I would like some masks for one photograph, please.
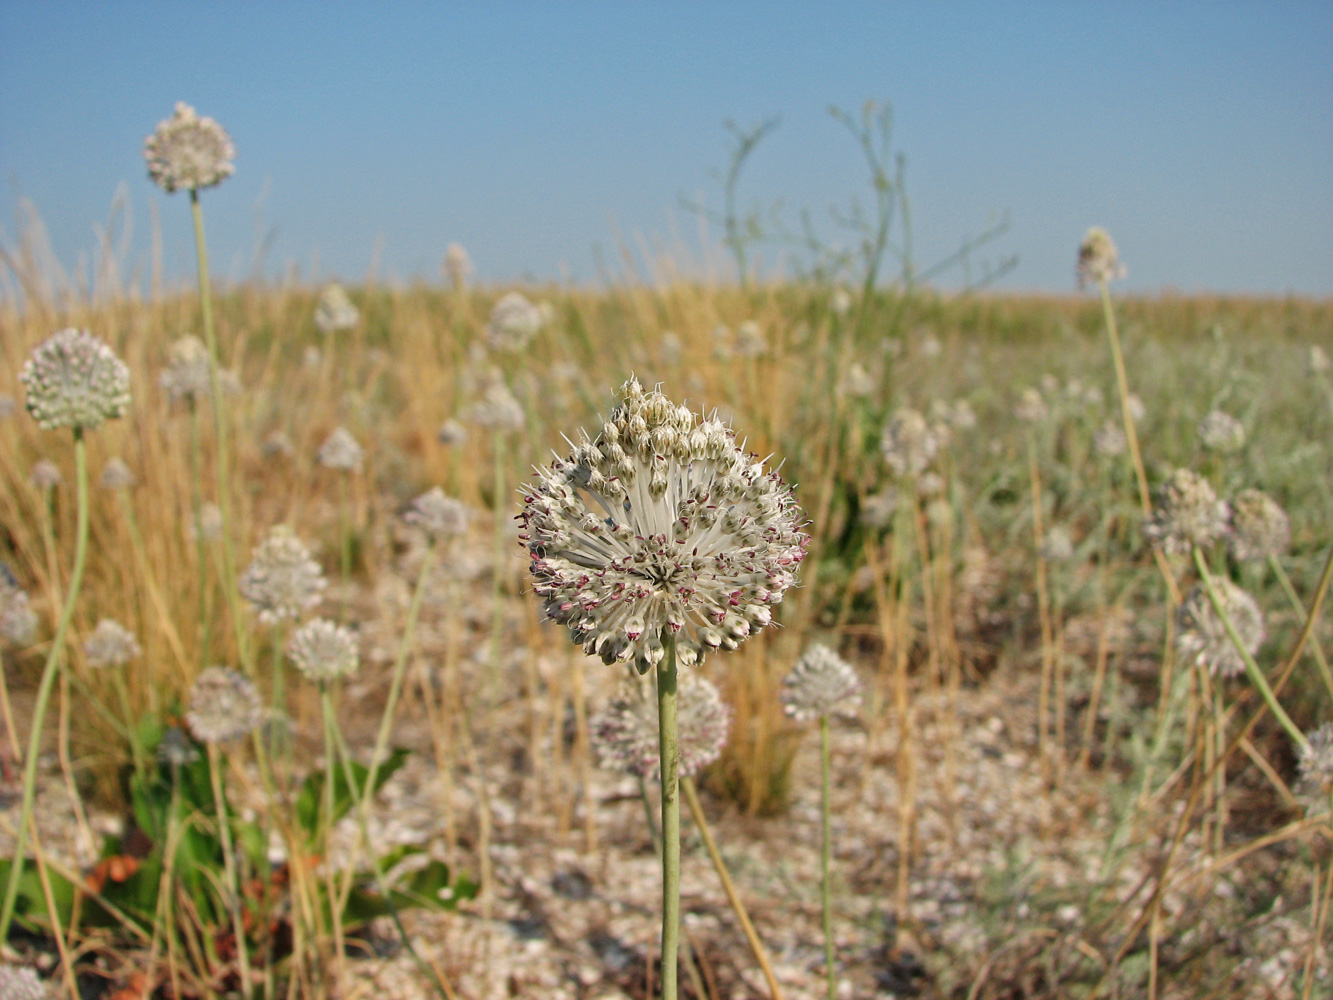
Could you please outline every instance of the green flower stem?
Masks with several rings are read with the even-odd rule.
[[[820,715],[821,788],[821,899],[826,968],[827,1000],[835,1000],[836,982],[832,918],[831,885],[831,773],[829,726],[828,714]]]
[[[339,624],[345,623],[348,607],[348,583],[351,573],[351,537],[349,531],[348,502],[348,479],[351,473],[346,470],[340,470],[338,476],[338,503],[341,591],[339,605]]]
[[[661,1000],[678,1000],[678,952],[680,909],[680,834],[679,755],[677,739],[677,665],[675,636],[665,638],[665,655],[657,670],[657,689],[660,737],[661,824],[663,888],[661,954]]]
[[[1270,554],[1267,562],[1277,578],[1293,609],[1301,619],[1306,619],[1308,614],[1290,579],[1278,559]],[[1315,635],[1311,634],[1308,643],[1319,669],[1326,690],[1333,696],[1333,676],[1321,645]]]
[[[272,761],[289,764],[288,718],[285,691],[284,651],[285,641],[285,630],[280,623],[274,626],[272,635],[271,682],[271,701],[275,715],[269,735],[269,751]],[[283,778],[288,776],[285,772]]]
[[[346,964],[341,908],[334,903],[338,897],[336,890],[334,870],[330,864],[328,846],[334,820],[334,792],[337,758],[334,731],[336,724],[331,694],[326,681],[320,681],[318,686],[321,710],[325,763],[324,784],[315,850],[324,860],[327,874],[327,888],[329,895],[331,928],[334,941],[334,949],[340,964],[341,978],[345,978]]]
[[[199,418],[195,399],[191,396],[188,403],[190,442],[190,460],[192,500],[192,510],[196,540],[196,556],[198,565],[199,587],[198,612],[202,633],[199,663],[201,669],[206,668],[211,659],[212,619],[208,612],[208,570],[207,545],[203,527],[203,514],[201,459],[201,448],[199,432]]]
[[[681,788],[693,819],[700,833],[707,851],[744,933],[754,956],[765,978],[773,1000],[783,1000],[783,994],[777,981],[766,952],[732,880],[707,822],[692,777],[681,778]]]
[[[24,867],[24,849],[35,796],[36,774],[44,719],[55,680],[62,667],[64,646],[81,584],[86,561],[89,523],[86,447],[82,427],[73,430],[75,450],[77,512],[74,564],[56,632],[48,652],[33,711],[27,753],[24,763],[21,809],[16,829],[12,863],[3,903],[0,907],[0,943],[6,941],[15,909],[20,880]]]
[[[1101,278],[1099,284],[1103,311],[1112,353],[1126,439],[1136,477],[1141,508],[1145,516],[1151,513],[1152,505],[1134,419],[1129,408],[1129,387],[1111,298],[1106,278]],[[1154,548],[1154,556],[1170,595],[1173,606],[1180,603],[1181,597],[1177,583],[1164,554],[1160,549]]]
[[[229,491],[229,461],[227,425],[223,409],[222,390],[219,372],[219,354],[213,318],[204,225],[197,189],[191,189],[190,193],[197,254],[198,280],[204,335],[209,354],[210,395],[212,404],[217,453],[217,491],[220,516],[223,582],[236,636],[237,647],[243,665],[250,671],[248,636],[240,610],[235,561],[232,545],[232,515]]]
[[[140,780],[146,780],[147,768],[137,726],[135,724],[135,715],[131,707],[127,678],[123,667],[113,667],[113,683],[117,693],[123,715],[127,739],[129,743],[135,771]]]
[[[1219,617],[1233,645],[1243,660],[1247,675],[1258,691],[1269,709],[1298,747],[1308,746],[1308,740],[1281,706],[1262,672],[1239,636],[1227,612],[1198,546],[1193,546],[1192,551],[1193,561],[1208,594],[1215,612]]]
[[[505,479],[505,431],[497,430],[493,433],[494,483],[493,508],[495,513],[492,582],[492,616],[489,655],[490,668],[486,688],[486,702],[494,703],[500,668],[500,641],[503,628],[502,581],[501,567],[504,561],[504,532],[501,520],[502,501]]]
[[[248,949],[241,912],[240,882],[232,839],[221,775],[222,761],[215,743],[209,741],[207,748],[211,783],[219,826],[219,836],[223,852],[224,872],[227,884],[228,908],[231,916],[243,996],[248,1000],[253,996],[253,986],[250,973]]]

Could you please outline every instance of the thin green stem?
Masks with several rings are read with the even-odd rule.
[[[208,597],[209,583],[207,545],[203,524],[203,502],[199,421],[196,401],[192,395],[188,402],[190,445],[191,496],[199,580],[198,611],[200,628],[202,633],[199,666],[206,669],[211,659],[212,619],[208,612]]]
[[[1233,645],[1243,661],[1247,675],[1274,716],[1298,747],[1305,747],[1309,741],[1279,703],[1265,677],[1237,632],[1218,591],[1199,547],[1195,545],[1192,549],[1193,561],[1208,594],[1212,605]]]
[[[1307,612],[1290,579],[1276,556],[1269,554],[1268,562],[1293,609],[1301,620],[1307,618]],[[1310,634],[1308,644],[1311,652],[1315,660],[1327,691],[1333,697],[1333,674],[1316,635]]]
[[[55,680],[63,665],[64,644],[80,588],[86,562],[89,521],[86,451],[82,428],[76,427],[74,431],[77,509],[75,554],[74,563],[56,632],[51,644],[40,682],[32,716],[27,754],[24,763],[21,810],[16,829],[12,863],[3,904],[0,908],[0,943],[6,941],[16,905],[19,883],[24,867],[23,853],[35,796],[36,774],[44,719]]]
[[[232,920],[242,991],[247,1000],[253,995],[253,986],[250,973],[248,948],[240,906],[240,881],[231,833],[221,775],[222,761],[215,743],[209,742],[207,746],[211,784],[219,826],[219,836],[222,846],[229,912]]]
[[[661,1000],[677,1000],[678,980],[678,952],[680,909],[680,833],[679,756],[677,738],[677,665],[675,636],[665,638],[665,655],[657,670],[657,690],[660,736],[660,756],[662,859],[663,889],[661,952]]]
[[[820,715],[821,782],[821,898],[826,967],[827,1000],[835,1000],[836,982],[832,917],[831,881],[831,772],[829,726],[828,715]]]

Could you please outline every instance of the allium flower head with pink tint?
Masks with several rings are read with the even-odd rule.
[[[306,609],[317,605],[326,582],[321,568],[302,541],[284,524],[273,528],[268,538],[255,548],[250,564],[240,578],[239,589],[243,597],[255,607],[261,622],[271,624],[286,619],[298,619]]]
[[[235,148],[227,132],[210,117],[199,117],[191,106],[179,101],[172,117],[161,121],[152,134],[145,139],[144,154],[150,178],[168,193],[178,190],[193,190],[215,185],[234,173]]]
[[[689,666],[718,648],[730,649],[772,621],[772,610],[793,584],[809,538],[799,530],[804,518],[789,487],[759,459],[737,445],[734,432],[715,417],[701,418],[632,378],[620,389],[620,400],[595,440],[585,435],[567,458],[558,460],[524,491],[521,538],[529,548],[533,578],[549,619],[569,627],[575,642],[607,663],[630,662],[643,674],[663,660],[666,641],[676,638],[679,663]]]
[[[647,684],[636,680],[626,680],[607,708],[592,719],[590,726],[594,749],[603,768],[620,770],[650,780],[658,779],[660,764],[660,726],[657,702]],[[681,672],[678,683],[678,727],[679,773],[681,777],[692,777],[718,757],[726,743],[731,711],[711,682],[692,673]]]
[[[241,673],[233,669],[216,666],[205,669],[200,673],[191,689],[186,720],[193,735],[204,743],[221,743],[236,739],[255,729],[262,722],[263,710],[259,694],[254,684]]]
[[[860,703],[861,683],[851,665],[833,650],[823,644],[813,644],[802,655],[784,680],[781,701],[787,714],[798,721],[810,721]]]
[[[39,345],[18,375],[26,390],[26,408],[43,429],[69,427],[78,430],[95,428],[106,420],[122,417],[130,402],[129,369],[105,343],[87,331],[69,328],[58,332]]]

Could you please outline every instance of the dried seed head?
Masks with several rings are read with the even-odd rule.
[[[632,378],[620,389],[621,400],[594,441],[585,434],[570,456],[539,472],[539,482],[524,489],[521,536],[532,557],[531,571],[549,618],[568,627],[584,650],[608,662],[631,662],[644,673],[663,659],[665,642],[675,635],[681,664],[691,665],[716,648],[730,649],[773,620],[771,611],[792,584],[809,538],[798,529],[803,517],[788,485],[736,445],[734,433],[714,417],[703,420]]]
[[[1231,532],[1228,538],[1228,546],[1233,557],[1240,561],[1261,560],[1282,555],[1287,549],[1290,542],[1290,523],[1285,511],[1265,493],[1256,489],[1246,489],[1236,496],[1231,506]]]
[[[136,484],[136,478],[128,465],[118,457],[112,457],[104,466],[99,481],[102,488],[110,490],[128,489]]]
[[[505,295],[494,305],[487,328],[487,340],[492,349],[511,353],[523,350],[541,329],[543,322],[540,310],[520,293],[512,292]]]
[[[316,306],[314,319],[317,327],[324,335],[355,328],[360,321],[360,314],[343,287],[337,283],[330,283],[321,291]]]
[[[143,156],[147,162],[150,178],[168,193],[178,190],[191,190],[215,185],[234,173],[235,148],[226,131],[211,118],[198,116],[193,108],[179,101],[172,117],[160,122],[153,133],[145,139]]]
[[[317,457],[320,464],[326,468],[350,471],[360,471],[364,460],[364,451],[351,434],[343,427],[339,426],[331,433],[318,450]]]
[[[1207,546],[1228,531],[1229,505],[1218,499],[1209,481],[1190,470],[1177,468],[1160,487],[1156,507],[1144,526],[1145,535],[1151,543],[1169,553],[1189,553],[1194,546]]]
[[[240,594],[256,608],[261,622],[274,623],[284,619],[296,619],[306,610],[318,603],[325,583],[322,569],[305,546],[286,525],[280,525],[272,529],[268,538],[255,548],[251,562],[239,581]]]
[[[40,345],[25,364],[19,377],[26,389],[26,405],[30,414],[45,429],[64,427],[79,429],[93,429],[106,420],[121,417],[130,402],[129,369],[107,345],[87,331],[68,328],[57,332]]]
[[[918,476],[928,468],[940,448],[939,437],[919,411],[907,407],[899,410],[885,428],[881,442],[881,448],[886,462],[895,474],[901,476]]]
[[[1127,273],[1126,268],[1119,261],[1117,248],[1108,233],[1100,227],[1092,227],[1086,233],[1079,247],[1076,270],[1079,288],[1082,288],[1124,277]]]
[[[36,462],[30,472],[29,481],[36,488],[40,490],[50,490],[64,483],[63,475],[58,466],[45,458]]]
[[[420,528],[428,535],[438,540],[442,540],[462,534],[466,530],[469,512],[467,506],[459,500],[448,497],[440,487],[435,487],[414,499],[404,517],[404,521]]]
[[[830,648],[821,644],[815,644],[807,648],[783,682],[783,689],[780,697],[786,714],[800,721],[809,721],[860,704],[861,682],[850,664]]]
[[[1200,423],[1197,432],[1204,448],[1223,454],[1233,453],[1243,448],[1246,438],[1245,429],[1239,420],[1220,410],[1211,410]]]
[[[100,620],[95,628],[85,641],[84,650],[88,665],[95,668],[120,667],[139,657],[142,651],[134,636],[129,630],[113,619],[104,618]]]
[[[601,766],[650,779],[657,778],[660,768],[660,733],[658,705],[650,684],[627,679],[605,710],[593,718],[590,726],[594,748]],[[718,757],[726,741],[731,712],[712,683],[687,671],[678,674],[677,701],[677,733],[680,777],[692,777]]]
[[[1178,623],[1177,648],[1183,660],[1192,664],[1208,668],[1212,674],[1224,677],[1237,676],[1245,671],[1244,659],[1232,641],[1204,586],[1196,585],[1188,594],[1177,612]],[[1257,604],[1249,594],[1225,578],[1213,580],[1226,613],[1247,652],[1252,656],[1259,648],[1265,637],[1263,615]]]
[[[300,671],[312,682],[326,682],[355,673],[359,665],[359,654],[355,636],[351,629],[320,617],[304,625],[293,634],[288,651],[291,658]]]
[[[186,714],[186,720],[194,736],[204,743],[220,743],[239,738],[256,728],[262,720],[262,708],[259,693],[252,682],[236,670],[215,665],[202,671],[193,684],[189,698],[190,707]]]

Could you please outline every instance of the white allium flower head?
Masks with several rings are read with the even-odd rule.
[[[45,459],[41,459],[34,464],[30,472],[29,480],[34,487],[40,490],[49,490],[61,485],[64,481],[63,473],[55,463]]]
[[[351,434],[343,427],[339,426],[331,433],[318,450],[317,457],[320,464],[327,468],[351,471],[360,471],[364,460],[364,451]]]
[[[1196,584],[1186,596],[1177,613],[1178,621],[1177,648],[1184,660],[1194,665],[1206,667],[1212,674],[1224,677],[1238,676],[1246,670],[1244,660],[1231,639],[1204,586]],[[1265,637],[1263,614],[1254,600],[1248,593],[1225,578],[1213,580],[1224,608],[1247,652],[1252,655],[1258,650]]]
[[[1014,410],[1015,417],[1023,423],[1040,423],[1048,417],[1048,407],[1039,389],[1029,387],[1024,389]]]
[[[780,698],[786,714],[799,721],[809,721],[860,704],[861,682],[849,663],[828,646],[821,644],[812,644],[801,656],[792,670],[784,679]]]
[[[201,339],[192,335],[187,335],[177,339],[170,347],[167,366],[160,375],[159,382],[172,402],[182,400],[193,402],[211,395],[210,358],[207,348]]]
[[[26,390],[26,407],[38,424],[45,429],[64,427],[79,429],[93,429],[106,420],[121,417],[130,402],[129,369],[105,343],[87,331],[68,328],[58,332],[39,345],[24,366],[19,377]]]
[[[886,528],[891,522],[899,501],[898,492],[894,487],[890,486],[866,497],[860,508],[859,519],[864,525],[874,530]]]
[[[192,107],[179,101],[172,117],[162,121],[144,142],[144,154],[150,178],[168,193],[178,190],[191,190],[215,185],[234,173],[235,148],[227,132],[212,118],[198,116]]]
[[[1231,505],[1231,532],[1228,538],[1228,547],[1234,558],[1241,561],[1260,560],[1285,554],[1290,542],[1290,524],[1287,514],[1271,497],[1258,489],[1246,489],[1236,496]]]
[[[1307,736],[1308,743],[1300,749],[1298,767],[1302,780],[1312,786],[1315,791],[1325,798],[1333,786],[1333,722],[1326,722]]]
[[[735,341],[735,350],[738,356],[754,358],[762,356],[767,352],[767,341],[758,323],[752,320],[746,320],[737,326]]]
[[[99,479],[100,486],[105,489],[114,490],[126,489],[135,485],[137,479],[127,464],[120,457],[113,457],[106,462]]]
[[[273,528],[268,537],[255,548],[251,562],[239,581],[240,593],[257,609],[260,622],[273,623],[285,619],[298,619],[304,611],[317,604],[326,582],[321,568],[307,548],[285,524]]]
[[[1114,457],[1123,454],[1127,447],[1127,439],[1123,429],[1114,421],[1108,420],[1093,434],[1093,448],[1100,455],[1107,457]]]
[[[355,328],[360,320],[360,314],[343,287],[337,283],[330,283],[320,292],[315,311],[315,324],[321,332],[327,334]]]
[[[442,274],[456,287],[462,287],[474,272],[474,266],[465,248],[457,242],[448,244],[441,266]]]
[[[28,595],[20,586],[16,578],[4,563],[0,563],[0,636],[16,646],[27,646],[34,640],[38,622],[37,617],[31,608]]]
[[[461,501],[447,496],[441,488],[437,486],[415,498],[403,516],[405,522],[416,526],[435,539],[442,540],[462,534],[466,529],[469,517],[468,507]]]
[[[543,324],[542,315],[539,309],[520,293],[511,291],[497,301],[493,308],[487,328],[487,339],[491,348],[498,351],[515,352],[523,350],[539,332]]]
[[[575,642],[607,663],[630,662],[643,673],[663,660],[665,640],[676,637],[679,662],[689,666],[717,648],[730,649],[773,620],[771,610],[792,586],[809,538],[799,530],[803,517],[789,486],[736,444],[734,432],[715,417],[701,418],[631,378],[620,390],[620,400],[594,441],[585,434],[567,459],[558,460],[524,491],[521,538],[532,556],[531,570],[549,618],[570,628]]]
[[[124,666],[141,655],[142,651],[133,633],[113,619],[103,618],[84,642],[84,650],[89,666],[99,668]]]
[[[442,423],[437,433],[437,438],[442,445],[450,446],[464,443],[467,438],[467,429],[458,419],[450,418]]]
[[[359,653],[355,636],[350,628],[319,617],[302,626],[293,634],[288,651],[292,660],[305,677],[313,682],[325,682],[347,676],[356,671],[359,665]]]
[[[471,415],[474,422],[483,427],[496,431],[510,431],[519,429],[523,426],[524,418],[523,408],[515,398],[501,377],[489,378],[483,390],[482,397],[472,408]]]
[[[1243,425],[1239,420],[1220,410],[1212,410],[1200,422],[1197,432],[1204,448],[1223,454],[1229,454],[1240,450],[1245,445],[1246,433]]]
[[[1227,533],[1230,511],[1226,502],[1218,499],[1210,483],[1192,470],[1181,468],[1173,471],[1159,489],[1156,508],[1144,524],[1144,535],[1156,546],[1167,552],[1188,554],[1194,546],[1205,547]]]
[[[1079,288],[1083,288],[1123,277],[1127,274],[1127,269],[1120,263],[1116,246],[1107,231],[1100,227],[1092,227],[1086,233],[1079,247],[1076,270]]]
[[[593,746],[602,767],[623,771],[649,780],[657,778],[660,767],[660,727],[657,701],[652,692],[652,685],[628,678],[604,711],[593,718],[590,725]],[[692,777],[717,758],[725,745],[732,711],[711,682],[688,671],[681,671],[678,677],[677,700],[677,739],[680,777]]]
[[[241,673],[233,669],[216,666],[205,669],[198,675],[191,689],[186,720],[193,735],[204,743],[222,743],[247,735],[262,722],[262,706],[259,693],[253,683]]]
[[[895,474],[901,476],[918,476],[927,469],[939,450],[940,444],[938,435],[919,411],[909,408],[901,408],[885,427],[881,441],[881,447],[886,463]]]

